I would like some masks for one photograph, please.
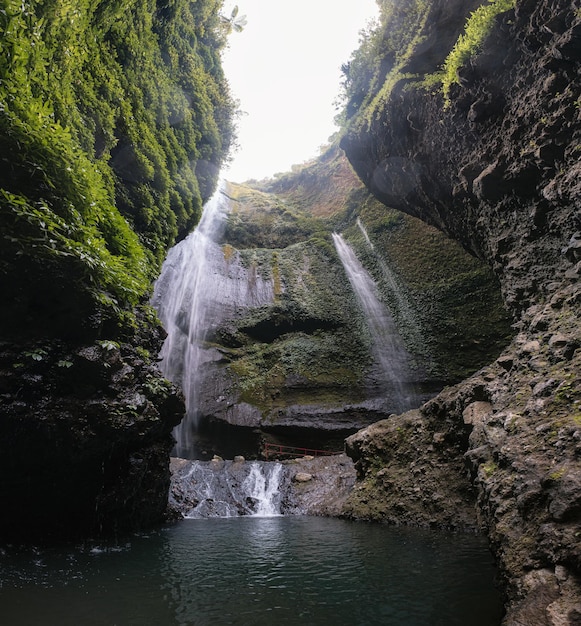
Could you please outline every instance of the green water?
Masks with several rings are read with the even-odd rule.
[[[502,614],[501,599],[493,584],[495,570],[484,540],[474,536],[396,529],[383,526],[312,517],[237,518],[188,520],[145,536],[136,536],[119,545],[78,546],[56,549],[19,549],[7,546],[0,555],[0,623],[12,626],[26,625],[197,626],[230,624],[251,626],[289,624],[313,625],[474,626],[499,626]]]

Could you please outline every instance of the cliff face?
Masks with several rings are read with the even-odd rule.
[[[479,51],[459,68],[459,84],[451,83],[446,103],[441,89],[429,80],[444,62],[464,22],[465,11],[459,9],[456,21],[441,19],[449,3],[432,2],[422,26],[422,43],[401,63],[389,89],[364,108],[341,142],[348,158],[366,185],[384,204],[420,218],[449,234],[493,268],[500,281],[504,300],[516,319],[517,336],[499,359],[463,383],[445,391],[419,411],[379,424],[349,440],[352,453],[359,461],[361,483],[351,499],[351,515],[404,522],[464,524],[464,511],[470,517],[469,490],[477,494],[479,523],[486,529],[507,581],[509,608],[506,624],[577,624],[581,618],[579,586],[581,559],[580,402],[581,329],[580,324],[581,225],[580,146],[581,134],[581,9],[578,2],[520,1],[497,16]],[[444,490],[440,481],[424,478],[443,469],[455,477]],[[466,501],[458,518],[444,500],[451,496],[453,502]]]
[[[499,354],[512,333],[492,274],[483,264],[437,230],[416,219],[388,210],[365,190],[336,145],[318,159],[274,180],[250,185],[226,185],[223,198],[231,210],[220,227],[203,227],[214,236],[216,244],[205,244],[203,275],[191,280],[200,291],[184,297],[167,326],[173,351],[167,361],[169,375],[189,390],[191,416],[198,426],[199,455],[257,455],[262,441],[311,448],[342,449],[344,437],[395,412],[418,406],[446,385],[458,381]],[[196,236],[174,248],[156,285],[154,302],[164,320],[182,296],[168,302],[200,252],[196,246],[207,239]],[[359,280],[373,285],[369,296],[380,306],[381,320],[364,311],[334,246],[332,232],[340,232],[359,263]],[[208,329],[203,342],[188,355],[191,346],[199,342],[197,319],[203,318]],[[192,372],[184,372],[183,362],[199,362]],[[191,318],[192,298],[197,302],[196,319]]]
[[[152,526],[164,519],[169,485],[168,458],[174,443],[170,430],[181,421],[185,409],[181,393],[161,376],[150,355],[156,355],[161,347],[162,331],[153,331],[143,316],[149,313],[138,311],[141,327],[122,341],[107,340],[84,344],[53,340],[32,345],[5,341],[0,344],[0,380],[2,421],[0,425],[2,452],[0,463],[2,494],[5,513],[0,521],[0,536],[5,540],[50,540],[114,534]]]
[[[0,247],[0,492],[5,503],[0,528],[0,537],[39,538],[131,530],[162,520],[169,481],[168,456],[172,445],[171,430],[184,412],[181,394],[160,375],[155,362],[163,334],[153,310],[143,305],[168,247],[187,234],[199,218],[203,202],[211,195],[232,138],[233,105],[220,65],[219,49],[226,42],[218,14],[222,2],[81,1],[73,4],[56,0],[23,3],[4,0],[0,2]]]

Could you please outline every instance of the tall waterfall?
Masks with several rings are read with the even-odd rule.
[[[152,302],[168,334],[161,352],[161,369],[165,376],[183,389],[186,402],[186,416],[174,432],[177,442],[175,454],[183,458],[196,458],[195,430],[208,402],[215,406],[215,400],[221,393],[215,386],[217,378],[211,376],[212,366],[220,361],[223,356],[210,344],[211,336],[224,320],[235,318],[243,308],[259,307],[274,300],[274,280],[272,275],[259,271],[248,255],[229,247],[224,249],[221,244],[227,216],[231,209],[231,201],[220,189],[205,206],[201,220],[194,232],[170,251],[155,286]]]
[[[394,412],[400,412],[413,407],[416,399],[410,373],[410,357],[397,330],[393,317],[380,298],[376,284],[357,257],[354,251],[339,233],[333,233],[333,242],[346,273],[359,302],[368,326],[374,355],[378,363],[385,391],[389,394],[391,407]]]
[[[223,254],[220,246],[217,242],[228,210],[227,197],[219,190],[205,206],[202,217],[195,231],[182,242],[170,250],[154,290],[153,303],[168,334],[160,354],[162,371],[167,378],[182,387],[186,401],[186,416],[174,432],[177,442],[176,456],[187,457],[192,447],[192,434],[197,418],[197,401],[199,393],[199,378],[197,374],[201,365],[212,358],[211,352],[205,348],[204,342],[212,323],[212,314],[218,298],[218,280],[216,274],[216,269]]]

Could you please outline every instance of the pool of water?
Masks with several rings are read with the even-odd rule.
[[[502,615],[501,598],[494,585],[495,569],[484,539],[475,536],[392,528],[379,525],[313,517],[242,517],[238,518],[187,520],[147,535],[134,536],[116,545],[89,545],[42,549],[6,547],[0,551],[0,614],[2,623],[13,626],[48,625],[174,626],[306,624],[310,625],[467,626],[499,626]]]

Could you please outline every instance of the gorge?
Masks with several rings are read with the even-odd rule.
[[[198,229],[170,252],[157,282],[152,300],[168,333],[159,362],[163,372],[186,392],[187,417],[177,433],[179,457],[205,459],[218,455],[227,458],[264,456],[264,445],[282,445],[341,452],[345,437],[387,415],[418,407],[446,383],[458,381],[457,371],[475,369],[474,355],[460,349],[445,362],[442,354],[434,357],[432,331],[442,344],[457,340],[481,349],[480,360],[485,363],[487,353],[496,357],[510,333],[492,277],[485,268],[435,231],[416,222],[408,227],[435,239],[434,249],[425,251],[428,266],[447,249],[454,264],[454,277],[445,269],[440,277],[424,276],[431,283],[411,286],[409,277],[400,271],[399,286],[381,253],[369,246],[369,233],[362,238],[361,220],[348,213],[354,195],[364,191],[354,178],[335,194],[337,203],[324,215],[293,191],[283,194],[226,182],[207,205]],[[287,182],[295,184],[316,168],[324,178],[329,167],[348,168],[337,147],[329,148],[327,164],[314,163],[297,176],[290,175]],[[469,320],[464,335],[458,337],[458,327],[479,287],[492,295]],[[407,226],[394,214],[390,220],[382,216],[377,226],[370,220],[371,237],[390,229],[395,240]],[[299,183],[304,193],[314,193],[320,183]],[[438,328],[437,307],[441,306],[448,328]],[[455,293],[437,293],[437,284],[448,286],[453,281]],[[345,228],[345,237],[333,232],[339,222]],[[400,252],[400,260],[413,256],[413,251]],[[479,327],[476,322],[486,318],[487,326]],[[358,247],[361,260],[346,237]],[[369,207],[377,205],[368,197]]]
[[[0,71],[0,273],[3,297],[0,307],[0,485],[5,513],[0,520],[3,543],[114,536],[159,525],[166,514],[172,433],[188,407],[179,455],[201,458],[245,456],[248,472],[267,444],[346,452],[355,463],[356,481],[350,484],[345,465],[327,471],[330,483],[344,474],[342,500],[318,512],[368,522],[485,533],[499,569],[505,604],[504,625],[572,626],[581,623],[581,382],[580,276],[581,272],[581,5],[578,0],[412,0],[379,2],[380,17],[343,68],[345,91],[340,132],[318,158],[270,180],[227,184],[211,199],[233,140],[234,104],[220,68],[219,49],[226,44],[215,1],[145,2],[18,3],[4,0],[0,17],[3,38]],[[388,345],[358,298],[341,259],[363,278],[396,342]],[[223,217],[211,241],[202,241],[212,205]],[[204,299],[182,292],[179,282],[203,283]],[[399,369],[388,376],[387,352],[398,353]],[[189,246],[197,246],[196,263],[186,262]],[[155,278],[153,301],[166,330],[148,302]],[[315,458],[310,474],[323,476]]]

